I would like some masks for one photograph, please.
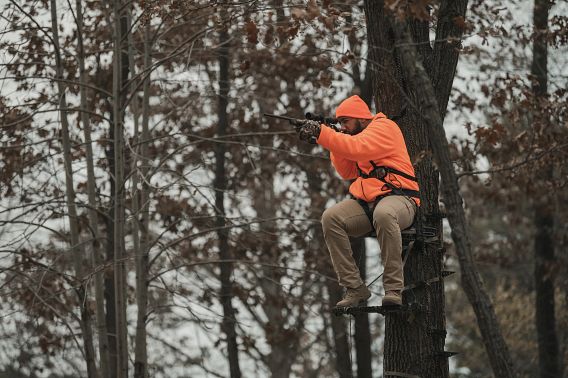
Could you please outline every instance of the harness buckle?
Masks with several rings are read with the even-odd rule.
[[[387,169],[383,166],[376,166],[373,170],[375,173],[378,179],[384,181],[384,179],[387,175],[388,174]],[[374,172],[370,172],[371,174]]]

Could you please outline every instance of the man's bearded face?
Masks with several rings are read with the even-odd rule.
[[[349,117],[340,117],[339,121],[341,125],[341,132],[351,135],[356,135],[362,131],[364,127],[361,121],[361,120]]]

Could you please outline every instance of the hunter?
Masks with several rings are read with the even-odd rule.
[[[325,210],[322,216],[323,233],[339,283],[346,289],[343,299],[337,303],[338,308],[356,306],[370,298],[371,293],[361,277],[352,253],[349,237],[360,237],[368,234],[374,230],[379,243],[384,270],[383,279],[385,294],[382,300],[382,306],[401,305],[404,284],[401,231],[412,225],[419,203],[419,188],[403,136],[397,124],[382,113],[373,116],[365,102],[359,96],[352,96],[343,101],[336,109],[336,116],[341,126],[341,132],[336,132],[333,128],[315,121],[305,121],[296,128],[301,140],[313,141],[329,151],[332,164],[340,176],[346,180],[354,180],[348,189],[353,198],[346,199]]]

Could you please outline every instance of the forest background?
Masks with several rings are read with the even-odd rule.
[[[307,111],[331,116],[341,99],[359,93],[377,112],[370,74],[382,66],[369,59],[365,8],[362,2],[296,1],[142,1],[2,0],[0,51],[0,377],[37,377],[120,376],[183,377],[190,376],[301,377],[366,376],[355,353],[355,322],[349,317],[335,318],[331,311],[339,293],[318,222],[325,208],[347,196],[347,183],[338,178],[322,148],[300,143],[289,124],[264,118],[263,112],[300,117]],[[535,248],[543,218],[549,230],[548,258],[538,276],[552,283],[559,365],[565,373],[568,341],[568,207],[566,203],[568,128],[566,109],[568,72],[568,8],[564,2],[549,2],[548,30],[533,28],[533,1],[469,1],[466,19],[455,20],[463,30],[459,61],[444,122],[470,228],[475,261],[486,286],[519,376],[538,377],[540,363],[536,318]],[[460,353],[450,359],[451,376],[484,377],[493,375],[474,314],[460,284],[459,274],[445,280],[447,332],[446,349]],[[382,370],[384,318],[373,314],[368,316],[369,367],[377,377]],[[547,92],[534,94],[533,45],[536,40],[547,46]],[[381,272],[377,242],[367,237],[358,247],[364,252],[368,283]],[[458,263],[446,222],[445,268],[458,271]],[[433,25],[442,0],[411,2],[425,10]],[[382,292],[380,282],[371,287],[376,302]],[[419,153],[412,157],[415,164],[425,157]]]

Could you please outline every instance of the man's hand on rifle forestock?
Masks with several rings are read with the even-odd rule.
[[[303,120],[295,125],[295,129],[298,134],[300,140],[308,142],[315,145],[320,134],[320,123],[316,121],[310,120]]]

